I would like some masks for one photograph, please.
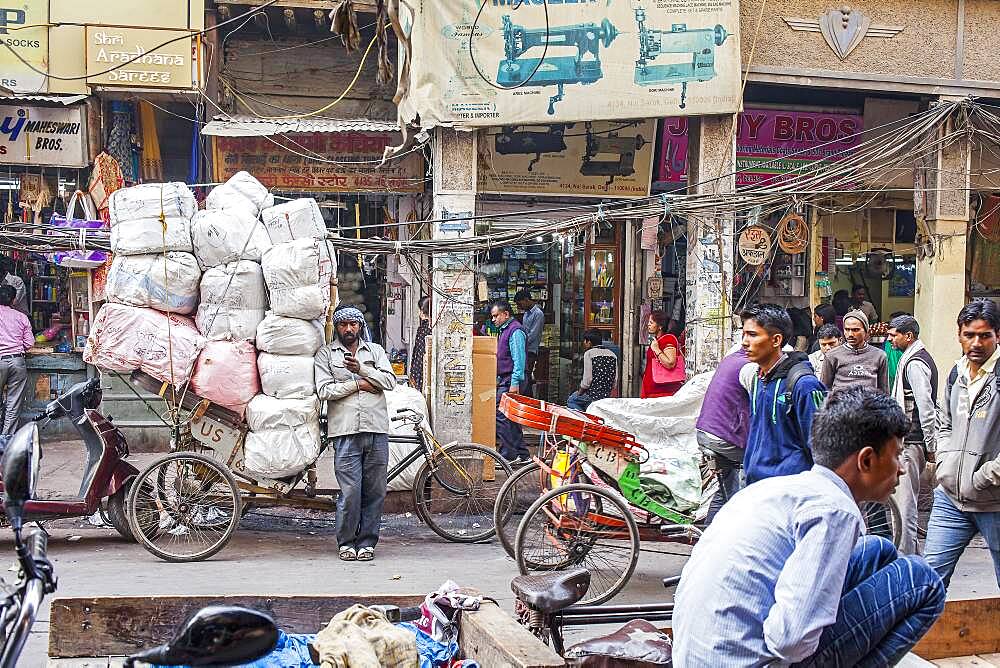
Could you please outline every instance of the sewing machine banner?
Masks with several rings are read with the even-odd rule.
[[[424,128],[442,125],[466,127],[644,118],[671,115],[733,114],[740,105],[739,17],[738,0],[448,0],[421,0],[413,10],[400,2],[400,23],[412,42],[408,78],[402,64],[400,116],[409,123],[418,119]]]
[[[479,192],[513,194],[545,194],[579,196],[622,197],[649,195],[657,121],[651,119],[631,121],[607,121],[511,126],[483,130],[479,139]]]
[[[791,110],[747,109],[740,113],[736,149],[737,169],[736,186],[748,186],[761,183],[776,184],[787,174],[793,174],[819,162],[834,162],[844,159],[860,141],[864,123],[862,114],[822,113]],[[661,145],[655,181],[664,185],[678,185],[686,182],[687,166],[688,125],[685,117],[664,118],[661,133]]]
[[[402,141],[396,133],[319,132],[315,133],[292,133],[270,137],[258,136],[213,136],[215,181],[225,181],[241,169],[250,172],[266,186],[294,191],[421,193],[424,188],[424,161],[418,151],[377,169],[386,145],[398,145]]]

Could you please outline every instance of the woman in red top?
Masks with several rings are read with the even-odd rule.
[[[673,396],[682,385],[684,381],[679,381],[659,384],[653,380],[653,365],[658,364],[667,369],[672,369],[677,365],[679,343],[676,337],[672,334],[667,333],[668,318],[665,312],[653,310],[648,321],[648,332],[650,336],[650,344],[646,352],[646,362],[642,385],[641,398]]]

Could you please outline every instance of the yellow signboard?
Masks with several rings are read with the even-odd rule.
[[[48,91],[47,78],[44,73],[48,71],[48,38],[49,0],[8,0],[0,3],[0,40],[5,46],[0,46],[0,85],[17,93],[43,93]]]
[[[633,121],[608,121],[510,126],[487,129],[480,138],[479,191],[487,193],[526,194],[543,194],[600,197],[633,197],[649,195],[657,121],[648,119]]]
[[[182,89],[191,88],[193,84],[192,40],[188,31],[88,26],[86,32],[86,66],[88,84],[137,88],[161,88]],[[164,46],[159,46],[171,40],[177,40]]]

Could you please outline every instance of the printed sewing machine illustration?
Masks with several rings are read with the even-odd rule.
[[[639,38],[639,57],[636,61],[634,81],[637,85],[646,86],[668,83],[682,83],[682,89],[679,107],[685,109],[688,83],[709,81],[718,75],[715,69],[715,47],[721,47],[729,35],[722,25],[717,25],[713,28],[689,29],[686,24],[672,24],[670,31],[646,26],[646,14],[643,8],[635,8],[635,19],[638,25]],[[688,54],[692,57],[689,61],[654,65],[650,62],[667,53],[672,54]]]
[[[568,84],[593,84],[603,77],[600,56],[601,47],[608,48],[618,35],[618,31],[607,18],[599,24],[591,23],[535,28],[528,28],[513,23],[509,15],[503,15],[502,24],[505,58],[499,63],[497,84],[505,88],[528,86],[557,86],[557,93],[549,98],[548,115],[555,114],[555,104],[564,98],[564,86]],[[546,55],[543,62],[541,57],[521,57],[532,48],[574,47],[578,50],[576,55]]]
[[[605,186],[609,187],[616,177],[630,176],[635,173],[635,153],[648,143],[642,135],[620,136],[619,131],[625,128],[640,125],[637,121],[618,126],[614,130],[596,131],[590,122],[585,123],[585,150],[582,157],[580,173],[585,176],[608,176]],[[555,124],[536,126],[506,126],[493,138],[496,152],[503,155],[534,155],[527,169],[530,173],[543,154],[566,152],[565,133],[575,124]],[[616,156],[608,159],[598,160],[598,156]]]
[[[642,135],[628,136],[619,136],[617,130],[604,133],[593,132],[592,123],[585,123],[586,131],[586,149],[580,170],[581,174],[587,176],[608,176],[605,186],[609,187],[617,176],[630,176],[635,173],[634,165],[635,155],[647,142]],[[617,159],[595,160],[597,156],[606,154],[617,155]]]

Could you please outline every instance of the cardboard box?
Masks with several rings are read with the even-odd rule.
[[[497,339],[490,336],[475,336],[473,340],[472,421],[472,441],[492,448],[496,448],[496,361]]]

